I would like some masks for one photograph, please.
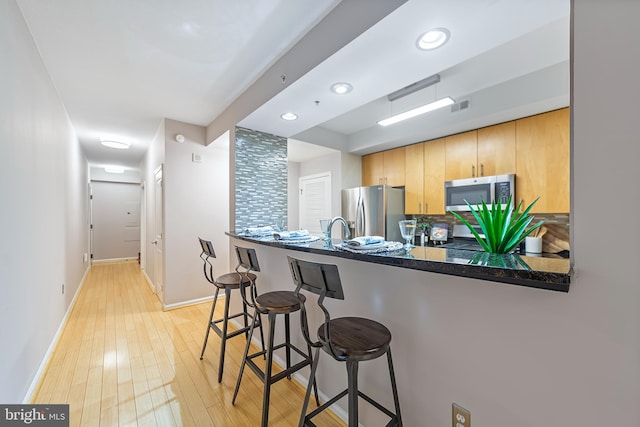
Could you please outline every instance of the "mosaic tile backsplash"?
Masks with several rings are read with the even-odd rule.
[[[286,227],[287,217],[287,138],[277,136],[236,126],[235,149],[235,228],[239,231],[247,227],[254,227],[268,225]]]

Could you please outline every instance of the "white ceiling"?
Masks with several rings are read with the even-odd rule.
[[[437,0],[409,0],[373,27],[240,122],[242,126],[323,145],[358,154],[363,154],[496,123],[565,106],[569,104],[569,0],[463,0],[444,2]],[[448,95],[457,100],[470,100],[471,109],[453,114],[449,107],[384,129],[376,121],[433,100]],[[438,50],[422,51],[415,47],[416,40],[425,30],[445,26],[451,33],[451,40]],[[392,102],[387,101],[386,95],[434,74],[440,74],[440,83],[411,95]],[[335,95],[328,90],[334,82],[350,82],[355,88],[347,95]],[[300,119],[290,122],[280,120],[278,115],[287,111],[295,112]]]
[[[17,0],[45,64],[61,97],[89,161],[98,164],[116,163],[136,167],[164,117],[206,126],[286,51],[337,4],[340,0],[295,1],[289,0],[245,0],[239,1],[217,0],[152,1],[122,0]],[[102,136],[132,142],[132,149],[126,151],[103,148],[98,142]]]
[[[569,0],[461,0],[444,2],[439,0],[409,0],[395,11],[241,121],[241,126],[361,154],[569,105]],[[300,1],[296,0],[199,0],[143,2],[124,0],[17,0],[43,59],[62,98],[89,161],[94,165],[117,164],[136,168],[163,117],[200,125],[209,125],[293,45],[338,4],[339,0]],[[442,110],[382,130],[375,121],[420,102],[432,100],[448,94],[456,99],[470,99],[471,109],[454,114]],[[432,27],[447,27],[451,32],[452,38],[444,47],[432,52],[417,51],[414,44],[419,34]],[[411,83],[438,72],[442,83],[391,103],[387,102],[385,95]],[[114,152],[98,145],[99,137],[112,137],[132,142],[132,150]],[[345,80],[355,85],[352,93],[341,97],[328,92],[330,84]],[[310,146],[302,145],[288,154],[291,160],[311,155]],[[284,111],[295,111],[301,118],[293,123],[278,119]]]

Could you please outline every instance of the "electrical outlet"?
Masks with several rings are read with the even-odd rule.
[[[471,421],[470,411],[460,406],[453,402],[452,407],[452,427],[471,427],[470,421]]]

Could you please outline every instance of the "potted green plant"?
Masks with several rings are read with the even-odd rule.
[[[518,214],[522,206],[522,200],[517,206],[514,212],[510,196],[506,204],[507,208],[503,209],[500,203],[492,202],[489,208],[484,201],[475,208],[469,203],[465,201],[472,213],[485,237],[483,239],[473,226],[457,212],[450,211],[450,213],[467,226],[478,242],[486,252],[494,254],[505,254],[510,252],[527,236],[544,224],[543,220],[528,228],[534,218],[529,212],[537,201],[536,199],[520,214]]]

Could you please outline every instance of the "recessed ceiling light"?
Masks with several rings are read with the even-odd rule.
[[[334,83],[330,88],[333,93],[338,94],[340,95],[349,93],[353,90],[353,86],[351,84],[344,82],[337,82],[339,83]]]
[[[289,112],[282,114],[281,117],[283,120],[292,121],[297,119],[298,117],[296,114]]]
[[[100,142],[104,146],[116,149],[128,149],[130,148],[130,144],[126,142],[124,142],[112,140],[101,139]]]
[[[124,168],[120,166],[107,166],[103,169],[107,172],[110,173],[124,173]]]
[[[445,28],[435,28],[426,32],[419,36],[416,42],[417,47],[422,50],[431,50],[440,47],[447,42],[450,37],[450,32]]]

